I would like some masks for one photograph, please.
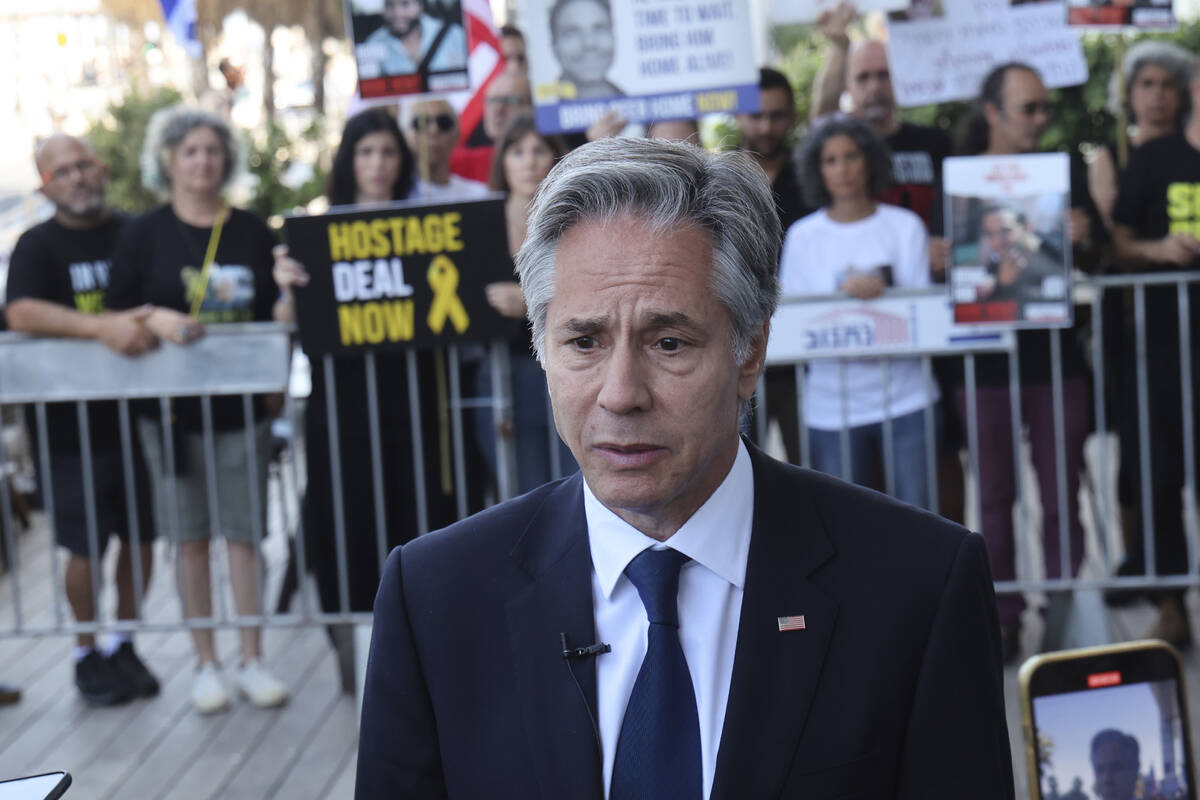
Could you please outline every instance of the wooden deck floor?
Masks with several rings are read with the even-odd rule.
[[[265,660],[291,691],[290,702],[279,709],[259,710],[239,700],[229,712],[204,717],[193,712],[189,697],[194,660],[187,632],[143,633],[136,638],[139,653],[162,682],[161,695],[113,708],[93,709],[82,702],[73,686],[72,636],[0,638],[0,681],[17,684],[25,693],[19,704],[0,708],[0,778],[60,770],[70,771],[74,781],[67,798],[169,798],[173,800],[289,798],[351,798],[357,741],[357,709],[354,699],[340,692],[335,662],[323,629],[314,627],[268,628],[264,635]],[[19,537],[23,619],[27,626],[46,626],[55,620],[48,535],[39,514],[32,530]],[[146,605],[148,621],[176,621],[180,615],[168,550],[160,544]],[[11,576],[0,577],[0,629],[12,629]],[[228,666],[236,662],[236,631],[220,631],[217,648]]]

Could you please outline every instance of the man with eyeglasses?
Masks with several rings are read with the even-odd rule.
[[[125,218],[105,205],[107,169],[86,142],[60,133],[49,137],[37,150],[35,163],[43,181],[40,192],[55,205],[55,216],[23,233],[12,252],[7,283],[6,317],[11,330],[45,336],[96,339],[122,355],[135,356],[157,345],[154,329],[176,313],[150,307],[121,312],[105,311],[103,301],[114,243]],[[102,560],[110,535],[120,538],[116,571],[117,617],[122,620],[137,620],[131,528],[136,524],[143,592],[150,578],[154,529],[144,465],[137,447],[130,452],[136,478],[136,509],[126,508],[125,463],[121,449],[117,403],[109,401],[87,403],[97,543],[90,545],[81,437],[74,403],[47,403],[45,431],[40,430],[31,412],[29,428],[45,435],[51,463],[41,465],[51,476],[43,491],[52,490],[56,541],[70,552],[64,578],[66,597],[79,624],[96,621],[100,578],[91,567]],[[102,650],[91,633],[77,635],[75,681],[84,701],[94,705],[110,705],[158,693],[158,682],[135,653],[129,632],[115,632]]]
[[[450,167],[451,155],[458,137],[458,120],[454,109],[448,101],[442,98],[427,98],[408,102],[404,105],[402,115],[402,128],[417,163],[416,199],[430,202],[474,199],[487,194],[489,190],[486,184],[453,174]]]
[[[463,136],[466,141],[455,148],[451,155],[450,168],[452,173],[481,182],[486,182],[490,174],[495,142],[499,140],[510,119],[524,112],[532,112],[532,99],[529,81],[526,72],[511,69],[507,69],[492,78],[485,88],[485,103],[482,122],[473,132]]]
[[[1076,328],[1056,331],[1026,330],[1017,332],[1021,417],[1028,431],[1042,508],[1042,542],[1047,579],[1075,576],[1082,562],[1084,537],[1078,506],[1084,442],[1091,428],[1087,365]],[[987,543],[994,576],[997,581],[1015,580],[1013,513],[1016,491],[1008,357],[995,355],[976,358],[976,406],[980,461],[981,532]],[[1049,91],[1036,70],[1024,63],[1010,62],[996,67],[984,78],[963,149],[969,155],[1014,155],[1036,152],[1052,115]],[[1072,158],[1067,242],[1044,241],[1042,247],[1056,250],[1061,264],[1062,247],[1072,246],[1072,265],[1088,271],[1098,266],[1104,227],[1089,191],[1082,161]],[[1013,663],[1018,656],[1024,597],[1008,591],[997,596],[1004,663]],[[1059,433],[1055,420],[1051,334],[1059,338],[1065,464],[1057,463],[1056,446]],[[1049,637],[1067,606],[1068,594],[1051,593],[1047,630]],[[1070,575],[1062,575],[1060,520],[1065,516],[1068,535]],[[967,419],[965,388],[959,388],[955,400],[962,419]],[[1058,474],[1066,477],[1065,508],[1059,504]],[[1045,638],[1042,649],[1059,644],[1051,638]]]

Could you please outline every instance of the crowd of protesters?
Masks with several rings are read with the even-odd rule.
[[[5,308],[9,328],[26,333],[94,339],[132,357],[164,340],[183,345],[205,335],[205,324],[294,319],[293,290],[309,281],[303,253],[289,252],[254,214],[227,206],[222,195],[237,162],[236,140],[222,116],[175,106],[152,119],[143,156],[143,178],[166,203],[134,219],[105,203],[106,168],[86,142],[59,133],[40,143],[35,161],[55,217],[23,234],[12,255]],[[897,113],[884,43],[849,39],[853,11],[842,4],[819,20],[828,47],[806,131],[798,131],[794,87],[775,69],[760,70],[760,110],[735,117],[741,140],[772,186],[784,241],[779,273],[785,295],[847,295],[869,302],[892,287],[919,288],[945,281],[949,256],[941,205],[941,165],[946,156],[1035,153],[1055,110],[1038,71],[1020,62],[997,66],[983,82],[969,124],[956,144],[944,130],[903,122]],[[815,469],[890,490],[902,501],[932,507],[929,463],[935,463],[939,512],[962,521],[964,419],[978,420],[980,525],[997,581],[1016,577],[1013,512],[1016,496],[1011,397],[1018,397],[1040,491],[1046,576],[1061,577],[1060,526],[1066,526],[1072,576],[1080,569],[1084,548],[1078,501],[1085,439],[1093,430],[1090,372],[1076,328],[1018,333],[1019,387],[1012,391],[1008,356],[979,356],[971,409],[959,358],[935,358],[930,382],[918,359],[811,364],[801,398],[790,367],[766,370],[766,416],[779,427],[788,459],[799,463],[802,424]],[[134,578],[150,582],[154,538],[177,531],[183,609],[189,619],[212,616],[209,545],[214,530],[224,537],[237,615],[260,614],[255,532],[266,528],[252,513],[251,481],[265,498],[270,422],[279,398],[255,397],[247,420],[241,398],[176,398],[168,410],[135,404],[134,509],[128,509],[116,403],[89,403],[85,449],[74,405],[46,406],[56,539],[69,552],[63,587],[77,622],[94,622],[100,577],[92,573],[115,533],[117,618],[137,619]],[[377,555],[419,534],[418,505],[432,530],[452,522],[462,501],[450,476],[444,351],[314,359],[304,429],[307,489],[302,506],[306,553],[326,613],[370,611],[380,570]],[[452,104],[429,96],[401,104],[399,115],[374,107],[349,118],[333,160],[326,197],[331,207],[371,206],[395,201],[458,202],[503,192],[510,259],[524,241],[526,213],[539,184],[570,146],[623,131],[626,122],[609,114],[581,136],[545,136],[535,128],[521,32],[506,26],[501,39],[507,66],[486,87],[483,122],[464,132]],[[1200,253],[1195,202],[1176,202],[1176,193],[1200,186],[1200,122],[1189,113],[1200,89],[1192,54],[1159,41],[1132,47],[1122,65],[1125,105],[1134,128],[1127,147],[1105,142],[1088,167],[1073,157],[1068,234],[1074,265],[1088,272],[1186,270]],[[1177,290],[1172,286],[1146,290],[1148,409],[1138,407],[1134,333],[1118,292],[1103,302],[1109,391],[1121,452],[1118,491],[1126,556],[1116,574],[1143,575],[1142,505],[1152,503],[1158,574],[1187,571],[1180,492],[1184,481]],[[514,417],[496,425],[490,412],[473,418],[481,483],[496,485],[496,436],[514,439],[520,492],[575,468],[567,449],[554,455],[544,376],[525,341],[510,346]],[[77,688],[87,702],[104,706],[158,693],[158,683],[123,631],[102,642],[81,633],[75,651]],[[288,689],[263,666],[260,630],[247,625],[232,682],[258,707],[284,703]],[[232,702],[208,626],[191,630],[197,660],[191,699],[200,713],[226,709]],[[1180,590],[1153,594],[1161,614],[1148,634],[1185,647],[1192,637]],[[1018,655],[1023,595],[1003,592],[997,599],[1006,660]],[[480,398],[495,389],[482,346],[464,346],[461,365]],[[515,281],[486,286],[487,301],[505,317],[524,318],[525,302]],[[353,688],[353,636],[349,624],[329,627],[347,691]],[[644,135],[700,143],[696,120],[669,120],[647,126]],[[1001,250],[1017,221],[998,213],[983,220],[988,245]],[[1139,412],[1148,419],[1152,486],[1141,492]],[[93,476],[98,542],[87,535],[85,473]],[[377,509],[372,463],[360,455],[379,450],[385,508]],[[220,519],[208,518],[208,475],[216,474]],[[1062,419],[1056,422],[1053,349],[1061,379]],[[372,419],[369,374],[384,403]],[[249,464],[246,430],[254,431],[257,464]],[[418,504],[415,465],[424,469],[423,502]],[[425,432],[421,453],[413,436],[414,415]],[[1107,594],[1114,604],[1138,595],[1127,589]],[[335,475],[341,475],[341,503],[333,503]]]

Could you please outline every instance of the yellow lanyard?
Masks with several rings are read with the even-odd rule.
[[[190,312],[190,317],[197,317],[204,299],[206,295],[213,265],[217,251],[226,215],[226,210],[223,206],[218,212],[210,235],[198,285],[193,291],[192,302]]]

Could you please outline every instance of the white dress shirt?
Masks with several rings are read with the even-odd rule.
[[[613,651],[596,657],[598,714],[597,718],[603,754],[603,783],[608,796],[623,715],[647,649],[648,619],[637,590],[623,572],[630,561],[648,547],[669,547],[692,558],[681,569],[678,599],[681,642],[696,696],[700,732],[703,798],[711,794],[735,654],[753,517],[753,471],[748,452],[740,440],[735,462],[722,483],[694,515],[663,544],[639,532],[599,502],[584,481],[584,502],[593,567],[592,590],[597,640],[611,645]]]

